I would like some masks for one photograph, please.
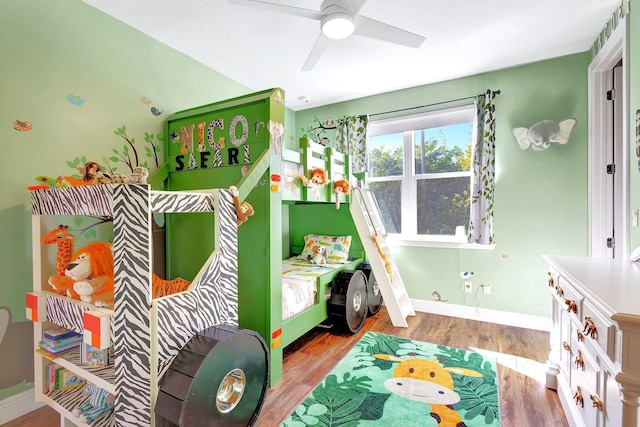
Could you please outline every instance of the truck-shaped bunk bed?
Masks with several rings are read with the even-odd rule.
[[[165,128],[166,162],[162,176],[164,186],[169,190],[187,191],[210,187],[238,187],[239,202],[249,202],[255,213],[238,227],[239,325],[258,332],[266,341],[269,349],[271,386],[282,378],[282,349],[302,335],[329,318],[354,332],[361,326],[368,311],[374,313],[380,308],[381,296],[394,300],[387,302],[395,326],[406,326],[406,316],[415,314],[396,269],[388,275],[376,246],[372,246],[372,234],[379,234],[378,241],[385,241],[379,225],[381,215],[372,211],[378,206],[368,202],[371,192],[356,190],[353,204],[351,195],[339,195],[340,207],[336,203],[332,183],[345,178],[355,187],[357,180],[350,174],[348,155],[302,138],[298,147],[285,148],[284,92],[277,88],[176,113],[167,119]],[[198,246],[212,238],[207,230],[210,220],[205,216],[168,216],[166,221],[167,277],[191,277],[204,258]],[[338,247],[339,261],[321,266],[313,265],[308,261],[311,241],[324,245],[330,250]],[[314,168],[326,170],[330,183],[323,186],[305,186],[300,176],[309,178]],[[286,295],[291,286],[298,295],[308,294],[308,305]],[[192,265],[179,256],[189,252]],[[313,278],[311,285],[300,283],[309,277]],[[372,269],[376,274],[386,276],[376,282]],[[378,291],[377,282],[389,285]],[[362,262],[369,258],[371,264]]]

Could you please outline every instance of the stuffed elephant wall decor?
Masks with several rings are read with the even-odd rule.
[[[533,150],[540,151],[544,150],[550,147],[551,143],[554,142],[563,145],[567,143],[570,135],[576,123],[576,119],[568,118],[558,123],[551,120],[544,120],[537,123],[528,128],[524,127],[517,127],[512,131],[519,145],[523,149],[527,149],[531,147]]]

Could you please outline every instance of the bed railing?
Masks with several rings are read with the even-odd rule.
[[[331,147],[327,147],[304,138],[300,139],[300,150],[284,150],[282,156],[283,202],[335,202],[333,183],[339,180],[350,180],[348,155],[337,151]],[[314,169],[321,169],[325,171],[330,182],[325,185],[304,185],[301,176],[310,178]],[[340,195],[340,202],[348,202],[348,195]]]

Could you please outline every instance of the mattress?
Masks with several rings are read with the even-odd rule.
[[[314,305],[316,301],[317,287],[317,278],[322,275],[344,266],[340,264],[314,265],[305,260],[301,260],[294,257],[283,260],[282,266],[282,319],[286,320]]]

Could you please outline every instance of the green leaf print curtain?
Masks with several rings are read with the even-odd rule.
[[[350,155],[350,163],[351,173],[357,173],[366,171],[368,166],[367,138],[368,116],[347,116],[337,120],[336,129],[336,139],[334,147],[337,151]]]
[[[477,114],[476,121],[477,127],[475,150],[473,154],[473,172],[470,213],[470,220],[468,230],[468,242],[480,244],[494,244],[494,210],[495,166],[495,108],[494,101],[496,93],[489,90],[484,94],[477,97],[475,102]]]

